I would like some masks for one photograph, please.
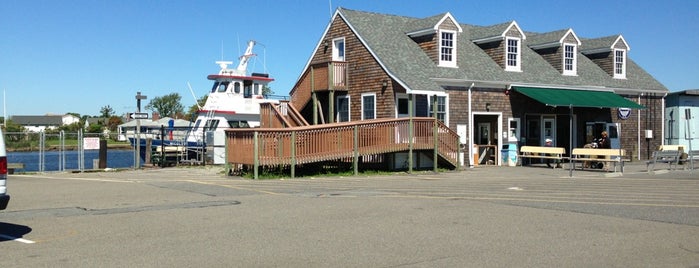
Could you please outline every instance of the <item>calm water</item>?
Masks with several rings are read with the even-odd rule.
[[[39,152],[8,152],[8,163],[25,163],[25,169],[15,170],[18,172],[40,171],[40,158]],[[126,168],[133,167],[134,163],[134,152],[131,150],[109,150],[107,153],[107,168]],[[61,170],[60,163],[61,152],[55,151],[46,151],[44,158],[44,171],[57,171]],[[65,157],[65,170],[79,170],[78,163],[79,151],[64,151]],[[99,150],[84,150],[84,166],[85,170],[93,169],[93,159],[99,159]]]

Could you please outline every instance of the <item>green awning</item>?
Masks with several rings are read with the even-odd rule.
[[[634,102],[626,99],[612,92],[606,91],[573,90],[567,89],[546,88],[524,87],[512,87],[517,91],[548,106],[579,107],[606,108],[624,108],[645,109],[645,107]]]

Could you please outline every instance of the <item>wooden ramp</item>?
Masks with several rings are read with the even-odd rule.
[[[253,170],[256,179],[259,167],[289,167],[293,178],[295,166],[330,161],[343,161],[351,163],[356,175],[360,159],[372,159],[378,156],[400,152],[432,151],[435,171],[438,165],[453,169],[458,167],[458,157],[459,139],[456,133],[434,118],[403,118],[399,119],[379,119],[340,123],[282,128],[231,129],[226,131],[227,147],[227,162],[233,172],[243,169]]]

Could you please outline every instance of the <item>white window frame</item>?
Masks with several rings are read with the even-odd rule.
[[[337,96],[336,99],[336,104],[338,108],[337,112],[336,115],[337,122],[347,122],[351,121],[351,99],[349,95],[344,95],[340,96]],[[340,103],[340,99],[347,99],[347,112],[346,110],[347,116],[347,121],[340,121],[341,117],[340,115],[342,111],[339,108],[340,108],[339,101]]]
[[[344,36],[339,38],[336,38],[332,40],[332,55],[333,61],[345,61],[346,55],[346,45]],[[340,44],[342,44],[341,48]]]
[[[438,46],[439,58],[439,66],[444,67],[452,67],[457,68],[457,32],[455,31],[444,30],[440,30],[438,34],[439,34]],[[443,34],[451,34],[451,46],[444,46]],[[449,49],[450,59],[446,61],[445,56],[444,49]]]
[[[562,74],[565,75],[569,75],[573,76],[577,75],[577,45],[568,43],[564,43],[563,45],[562,62]],[[565,49],[569,48],[570,46],[572,49],[572,53],[571,57],[568,57],[567,50]],[[567,69],[567,60],[569,60],[570,59],[572,61],[570,70]]]
[[[616,78],[621,79],[625,79],[626,77],[626,68],[627,56],[626,58],[627,51],[623,49],[614,49],[613,54],[613,77]],[[618,52],[622,53],[621,62],[619,62],[617,54],[620,53]]]
[[[511,37],[507,37],[505,40],[505,56],[504,54],[505,60],[505,70],[508,71],[521,71],[522,48],[522,43],[520,38]],[[515,65],[510,65],[509,59],[509,55],[511,54],[509,50],[510,46],[510,41],[516,41],[517,43],[515,57]]]
[[[508,118],[508,126],[507,124],[508,132],[508,141],[518,141],[518,140],[521,135],[521,127],[522,129],[521,123],[521,119],[519,118]],[[516,127],[513,128],[511,124],[515,123]]]
[[[448,94],[437,94],[435,95],[439,98],[444,98],[444,111],[439,111],[439,106],[437,111],[438,115],[443,113],[444,117],[443,124],[444,122],[447,126],[448,125],[449,119],[449,98]],[[432,97],[436,96],[434,95],[429,95],[428,98],[428,115],[429,117],[433,117],[432,110]]]
[[[376,93],[364,93],[362,94],[361,95],[361,118],[362,120],[371,119],[375,119],[377,118],[376,109]],[[373,111],[373,118],[367,118],[365,114],[365,97],[372,97],[373,99],[373,107],[371,107]]]

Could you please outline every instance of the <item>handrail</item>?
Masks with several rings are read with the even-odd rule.
[[[420,118],[380,119],[286,128],[270,128],[232,129],[226,130],[227,148],[227,163],[235,164],[262,166],[293,165],[342,159],[350,159],[365,155],[375,155],[409,150],[411,146],[415,150],[423,150],[436,149],[441,158],[455,167],[458,165],[458,135],[441,122],[433,118],[418,117]],[[412,125],[412,140],[409,134]],[[438,138],[434,140],[434,133],[437,133]]]

